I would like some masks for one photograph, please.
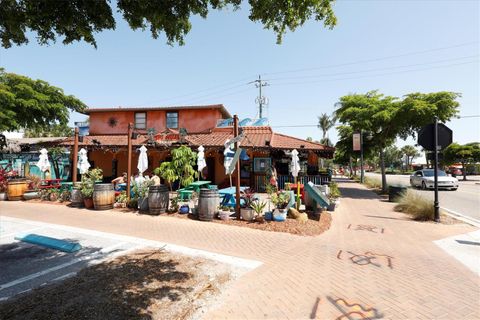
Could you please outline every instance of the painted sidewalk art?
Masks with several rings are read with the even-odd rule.
[[[378,226],[368,225],[358,224],[355,229],[352,228],[352,224],[349,224],[347,228],[355,231],[367,231],[375,233],[381,233],[383,234],[385,230],[384,228],[376,227]],[[376,231],[378,228],[378,232]]]
[[[346,300],[342,298],[337,298],[327,297],[328,301],[340,311],[340,314],[334,319],[339,320],[361,320],[372,319],[370,320],[378,319],[382,319],[383,315],[376,309],[371,307],[365,306],[355,302],[351,303]]]
[[[342,260],[345,255],[353,263],[361,266],[368,265],[372,265],[380,268],[383,266],[387,266],[391,269],[393,269],[392,261],[393,257],[388,255],[375,253],[368,251],[362,254],[357,254],[350,251],[343,252],[343,250],[339,250],[337,254],[337,259]]]

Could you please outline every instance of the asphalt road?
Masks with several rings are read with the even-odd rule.
[[[480,180],[478,176],[471,178],[476,180],[474,181],[465,181],[459,180],[459,187],[457,191],[441,190],[439,192],[439,202],[441,207],[454,213],[459,213],[475,220],[480,224]],[[387,184],[393,184],[410,186],[409,175],[387,175]],[[433,200],[434,196],[434,192],[431,190],[422,190],[416,189],[417,192]],[[376,178],[381,179],[381,175],[379,174],[367,172],[366,176],[376,177]]]

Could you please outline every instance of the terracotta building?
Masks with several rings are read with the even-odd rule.
[[[127,171],[127,139],[128,123],[134,123],[135,132],[133,141],[134,153],[132,164],[132,172],[136,171],[138,155],[135,151],[143,144],[148,148],[149,168],[150,173],[164,161],[169,160],[171,149],[185,144],[195,150],[202,145],[205,149],[207,168],[202,172],[203,178],[221,186],[230,184],[223,165],[223,154],[225,142],[233,137],[232,117],[222,104],[199,106],[156,107],[140,108],[112,108],[90,109],[85,113],[89,115],[89,134],[84,136],[78,147],[87,148],[89,160],[93,166],[103,169],[105,179],[111,179]],[[332,158],[335,148],[273,132],[271,127],[262,125],[261,121],[256,124],[246,120],[241,128],[244,137],[239,146],[245,150],[241,158],[241,184],[250,186],[259,191],[264,191],[267,170],[273,166],[277,169],[280,187],[287,181],[293,181],[288,170],[290,159],[289,152],[294,149],[298,150],[302,166],[302,181],[312,181],[319,184],[322,179],[318,172],[319,158]],[[69,138],[61,144],[73,146],[73,139]]]

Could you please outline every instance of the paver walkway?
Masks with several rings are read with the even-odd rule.
[[[480,319],[480,278],[466,267],[436,246],[432,241],[458,234],[474,231],[473,227],[466,225],[442,225],[409,221],[403,214],[392,212],[393,204],[383,201],[375,194],[358,184],[344,181],[340,185],[343,195],[340,206],[335,212],[331,229],[318,237],[304,237],[167,217],[153,217],[113,211],[98,212],[52,205],[11,202],[0,203],[0,214],[20,218],[73,226],[167,242],[262,261],[262,266],[244,276],[226,291],[220,304],[206,315],[206,319],[222,318],[235,319],[287,318],[294,319],[373,319],[377,318],[398,319]]]

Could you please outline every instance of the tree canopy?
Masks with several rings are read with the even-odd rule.
[[[190,20],[193,15],[206,18],[210,10],[221,10],[227,8],[238,10],[247,1],[237,0],[192,0],[170,1],[118,0],[112,6],[108,0],[3,0],[0,3],[0,37],[3,48],[10,48],[13,44],[20,45],[28,43],[27,32],[31,31],[37,34],[37,39],[40,44],[47,44],[63,36],[63,44],[69,44],[75,41],[84,41],[96,47],[95,33],[115,29],[116,23],[113,12],[114,7],[122,16],[133,30],[142,29],[149,29],[153,38],[157,39],[164,32],[168,44],[183,44],[185,35],[190,31],[192,26]],[[277,43],[281,43],[282,36],[286,33],[287,29],[293,31],[309,20],[323,21],[324,26],[332,29],[336,24],[337,20],[332,7],[333,0],[307,0],[289,1],[267,0],[247,0],[250,8],[249,20],[262,23],[265,29],[273,30],[277,36]]]
[[[47,130],[56,124],[66,126],[69,119],[69,111],[75,111],[80,112],[84,111],[87,107],[83,102],[71,95],[65,95],[62,89],[55,87],[44,81],[31,79],[25,76],[5,72],[4,69],[0,68],[0,131],[12,131],[21,129],[42,130]]]
[[[461,163],[463,168],[463,180],[466,180],[466,164],[480,162],[480,143],[476,142],[477,143],[470,143],[463,145],[457,143],[453,143],[446,148],[443,152],[444,156],[444,161],[446,165],[457,163]]]

